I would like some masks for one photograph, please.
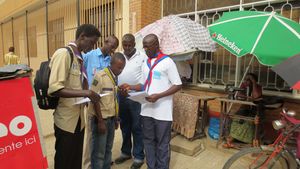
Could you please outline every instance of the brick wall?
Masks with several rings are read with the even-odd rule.
[[[129,6],[130,18],[129,25],[130,29],[129,29],[131,33],[134,33],[138,31],[142,28],[151,23],[161,18],[161,0],[130,0],[130,8]]]

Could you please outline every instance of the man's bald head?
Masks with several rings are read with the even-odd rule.
[[[150,34],[146,36],[145,36],[143,40],[143,47],[145,51],[147,56],[150,58],[152,58],[156,56],[156,55],[159,51],[159,42],[158,37],[154,34]]]
[[[159,41],[157,35],[153,34],[148,34],[150,35],[145,36],[143,40],[143,43],[145,41],[146,42],[150,42],[155,43],[155,42],[159,44]]]

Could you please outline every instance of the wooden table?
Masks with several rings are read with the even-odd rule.
[[[227,98],[217,98],[217,100],[219,100],[221,104],[220,111],[220,132],[218,141],[216,147],[228,136],[229,132],[225,130],[229,129],[228,128],[226,121],[228,118],[237,119],[242,119],[248,121],[254,121],[255,117],[259,117],[257,115],[254,117],[250,117],[232,114],[228,108],[228,105],[231,104],[235,104],[253,106],[257,106],[256,104],[251,101],[243,100],[235,100]],[[259,124],[255,124],[255,132],[254,136],[255,136],[254,140],[253,145],[257,145],[258,143],[257,135],[258,127]],[[228,133],[223,133],[226,132]]]
[[[218,97],[212,96],[195,96],[199,99],[198,114],[198,118],[196,127],[196,131],[194,137],[190,139],[191,141],[197,139],[207,136],[205,134],[205,127],[207,124],[209,111],[208,113],[208,107],[207,103],[208,101],[216,99]],[[202,109],[202,105],[203,103],[203,107]]]

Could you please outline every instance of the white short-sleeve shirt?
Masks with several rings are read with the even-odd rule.
[[[136,50],[135,54],[128,59],[128,57],[124,54],[126,61],[126,63],[124,68],[122,72],[118,77],[118,85],[122,85],[122,84],[126,83],[130,85],[135,85],[140,83],[140,81],[142,74],[142,66],[145,61],[146,63],[146,61],[148,57],[143,53],[137,50]]]
[[[173,60],[170,58],[166,58],[161,61],[154,67],[152,77],[152,81],[149,88],[147,87],[145,90],[149,95],[163,92],[169,89],[171,86],[176,85],[181,85],[182,83],[175,64]],[[141,115],[144,116],[151,117],[158,120],[168,121],[172,121],[173,120],[172,116],[173,110],[173,95],[161,98],[154,103],[147,103],[142,105]],[[142,77],[141,81],[143,82],[147,79],[149,71],[149,69],[147,65],[147,62],[144,62],[142,69],[143,70]],[[151,66],[155,62],[156,58],[151,60]]]

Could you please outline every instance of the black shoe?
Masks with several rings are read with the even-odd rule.
[[[126,156],[128,157],[124,156],[122,156],[118,157],[116,160],[115,158],[115,163],[118,164],[120,164],[132,158],[130,157],[132,156]]]
[[[140,169],[143,164],[143,162],[138,162],[140,163],[136,162],[133,162],[133,163],[130,168],[131,169]]]

